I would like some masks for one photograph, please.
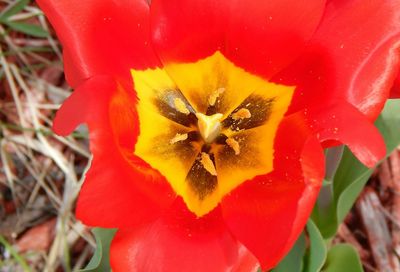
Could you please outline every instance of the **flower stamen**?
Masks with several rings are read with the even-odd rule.
[[[201,161],[200,161],[205,170],[207,170],[211,175],[216,176],[217,176],[217,172],[213,162],[210,157],[210,155],[204,152],[202,152],[201,155]]]
[[[228,146],[232,148],[235,153],[235,155],[239,155],[240,153],[240,147],[239,142],[232,138],[228,138],[226,141],[226,143]]]
[[[177,111],[186,115],[189,115],[190,113],[190,112],[186,106],[186,105],[182,99],[180,98],[175,98],[174,101],[174,105]]]
[[[208,101],[208,102],[210,106],[214,106],[216,102],[220,95],[222,95],[225,91],[227,89],[223,88],[219,88],[216,90],[209,96]]]
[[[184,141],[188,139],[188,135],[187,133],[183,134],[178,133],[170,140],[170,144],[174,144],[179,142]]]
[[[252,117],[250,116],[252,116],[250,111],[249,110],[245,108],[242,108],[236,112],[232,114],[232,118],[233,120],[248,119]]]

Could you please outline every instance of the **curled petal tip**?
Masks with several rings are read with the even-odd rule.
[[[64,103],[61,107],[56,114],[53,124],[52,128],[55,133],[61,136],[66,136],[73,132],[77,128],[79,124],[83,122],[83,118],[85,115],[85,105],[82,105],[82,101],[80,95],[74,92]]]
[[[349,103],[340,102],[321,110],[322,109],[311,110],[309,114],[312,116],[310,126],[318,135],[320,141],[324,143],[324,147],[328,147],[332,146],[332,140],[334,146],[338,141],[348,146],[352,152],[362,163],[368,167],[374,167],[379,161],[385,157],[386,149],[384,141],[378,129],[370,122],[366,116]]]
[[[379,135],[382,139],[378,140],[375,142],[375,146],[371,149],[367,148],[354,147],[353,149],[350,147],[351,150],[363,164],[369,168],[376,166],[376,164],[386,156],[386,149],[383,138]]]

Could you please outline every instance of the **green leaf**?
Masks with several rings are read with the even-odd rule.
[[[336,213],[336,201],[333,194],[333,182],[329,183],[324,183],[321,189],[316,203],[313,210],[311,217],[313,221],[319,229],[323,237],[330,237],[331,234],[335,234],[337,225],[337,220],[335,215]]]
[[[0,235],[0,246],[1,244],[10,255],[14,258],[16,262],[20,265],[24,272],[31,272],[32,270],[22,256],[21,257],[15,249],[14,249],[12,245],[10,245],[4,237]],[[0,267],[1,269],[1,265]]]
[[[286,271],[295,272],[301,272],[302,270],[302,266],[303,256],[305,252],[306,246],[306,239],[304,233],[302,233],[291,250],[286,256],[271,272],[288,272]]]
[[[109,251],[111,242],[117,230],[116,229],[112,229],[94,228],[92,231],[95,235],[97,247],[95,252],[92,258],[89,263],[81,272],[104,272],[111,271],[109,260]]]
[[[41,38],[45,38],[48,36],[48,32],[46,31],[40,26],[32,24],[18,22],[14,22],[7,21],[3,22],[8,26],[14,30],[27,34],[32,36]]]
[[[329,250],[326,263],[321,271],[324,272],[337,272],[341,271],[352,272],[363,272],[363,270],[360,259],[357,252],[351,245],[347,244],[339,244],[334,246]]]
[[[21,11],[29,4],[30,0],[18,0],[20,1],[16,1],[8,6],[0,15],[0,21],[4,21],[8,19],[10,17],[20,12]]]
[[[351,152],[346,148],[339,166],[333,179],[333,183],[326,183],[321,190],[318,200],[313,211],[312,218],[320,230],[324,238],[329,238],[336,234],[338,226],[342,221],[350,210],[363,188],[373,172],[373,169],[369,169],[359,162]],[[388,156],[400,143],[400,100],[389,100],[382,113],[375,124],[380,131],[385,140]]]
[[[336,175],[334,185],[334,193],[337,197],[336,201],[337,205],[336,214],[337,223],[340,224],[348,213],[366,184],[373,172],[373,169],[368,168],[363,165],[347,150],[347,155],[342,162],[342,167],[340,172]]]
[[[344,144],[339,146],[326,149],[326,167],[325,180],[328,182],[332,182],[339,166],[343,155],[344,149]]]
[[[319,230],[312,220],[310,219],[307,224],[307,229],[309,237],[310,242],[310,246],[305,257],[305,264],[303,272],[319,272],[321,269],[327,257],[327,249],[323,238]],[[286,270],[289,271],[291,270]]]
[[[389,154],[399,145],[400,139],[400,99],[394,99],[387,102],[383,111],[376,123],[377,128],[379,129],[384,137],[388,153]]]

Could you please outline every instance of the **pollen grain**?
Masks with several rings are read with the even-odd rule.
[[[187,133],[183,134],[178,133],[170,140],[170,144],[174,144],[178,142],[184,141],[188,139],[188,135]]]
[[[190,112],[187,108],[185,103],[184,102],[181,98],[175,98],[174,101],[174,105],[177,111],[186,115],[189,115],[190,113]]]
[[[232,114],[232,119],[234,120],[247,119],[252,117],[251,113],[248,109],[244,108],[241,109],[236,112]]]
[[[226,141],[226,144],[231,148],[232,148],[235,153],[235,155],[239,155],[240,153],[240,147],[239,142],[232,138],[228,138]]]
[[[217,176],[217,172],[213,162],[208,154],[204,152],[202,152],[201,155],[201,161],[200,161],[206,171],[207,170],[211,175],[216,176]]]
[[[208,101],[208,102],[210,106],[214,106],[217,100],[220,96],[221,95],[225,92],[226,89],[224,88],[219,88],[216,90],[209,96]]]

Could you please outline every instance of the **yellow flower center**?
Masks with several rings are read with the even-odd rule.
[[[172,63],[161,69],[150,69],[143,71],[131,70],[139,101],[137,107],[139,116],[140,132],[134,152],[164,176],[178,195],[182,197],[188,208],[198,216],[206,214],[216,207],[223,197],[242,183],[258,175],[267,174],[273,170],[274,139],[278,126],[290,103],[295,87],[275,84],[251,74],[236,66],[223,56],[219,51],[211,56],[193,63]]]

